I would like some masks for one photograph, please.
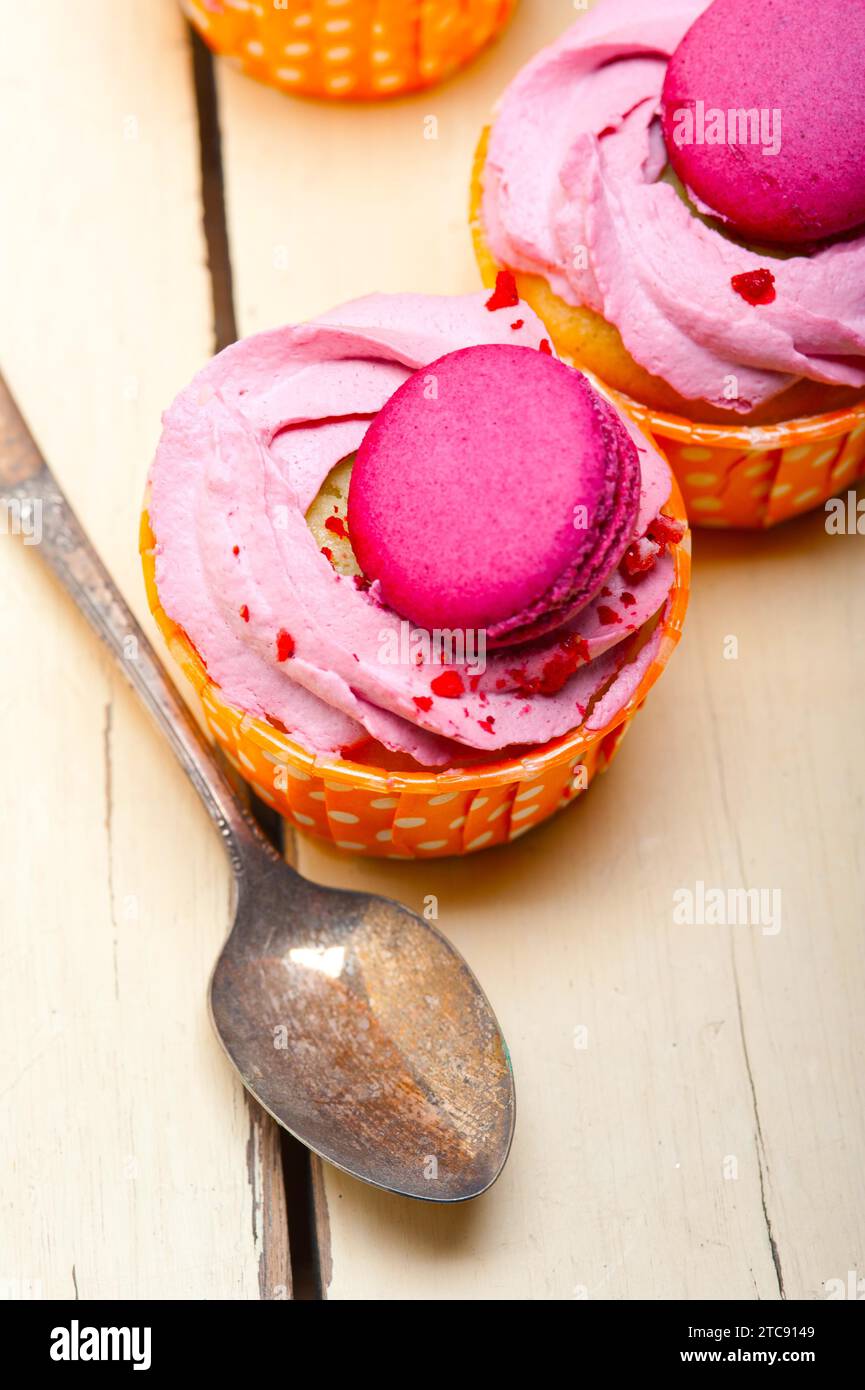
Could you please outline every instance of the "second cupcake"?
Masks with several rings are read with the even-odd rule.
[[[541,315],[559,352],[626,396],[670,457],[695,523],[764,526],[803,511],[855,481],[865,465],[865,130],[861,77],[865,51],[865,9],[829,0],[813,13],[785,0],[674,0],[659,12],[628,0],[604,0],[524,69],[507,90],[479,150],[473,188],[473,226],[478,259],[489,284],[502,268],[514,273],[519,291]]]

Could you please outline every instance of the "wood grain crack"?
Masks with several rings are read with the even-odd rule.
[[[210,52],[198,34],[189,26],[188,31],[190,36],[199,133],[202,218],[212,296],[214,351],[218,352],[235,341],[238,335],[234,303],[233,282],[224,190],[221,137],[217,94],[213,60]]]
[[[787,1300],[779,1251],[768,1209],[767,1193],[769,1182],[769,1169],[745,1027],[740,984],[735,949],[734,927],[729,932],[729,946],[741,1045],[751,1099],[755,1130],[755,1143],[762,1214],[780,1299]],[[747,880],[743,848],[737,824],[730,806],[724,770],[724,752],[719,735],[716,712],[711,697],[711,682],[706,678],[707,706],[718,770],[719,788],[723,815],[734,845],[737,865],[742,886],[746,888]]]
[[[778,1286],[779,1298],[786,1301],[786,1295],[779,1251],[767,1205],[767,1190],[769,1178],[768,1164],[762,1130],[756,1091],[751,1065],[744,1023],[740,987],[732,932],[730,938],[730,949],[741,1044],[750,1091],[755,1125],[755,1146],[757,1158],[762,1212]]]
[[[247,1095],[250,1123],[247,1151],[247,1173],[252,1202],[252,1234],[259,1252],[259,1288],[261,1299],[297,1297],[297,1288],[309,1289],[312,1265],[317,1264],[317,1251],[297,1260],[296,1246],[305,1251],[309,1245],[307,1212],[313,1205],[310,1178],[300,1185],[286,1181],[285,1145],[299,1146]],[[220,352],[238,338],[224,181],[218,96],[213,57],[197,33],[187,25],[191,51],[198,123],[202,222],[211,290],[214,352]],[[285,826],[280,816],[244,786],[240,793],[281,855],[285,849]],[[300,1296],[321,1297],[318,1291]]]

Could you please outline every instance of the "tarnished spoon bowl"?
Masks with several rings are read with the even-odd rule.
[[[274,864],[242,879],[236,921],[215,970],[211,986],[211,1011],[222,1043],[249,1088],[265,1108],[309,1147],[346,1171],[389,1190],[434,1201],[460,1201],[480,1194],[496,1179],[508,1154],[514,1123],[513,1081],[504,1042],[487,1000],[462,958],[437,930],[395,902],[363,893],[323,889]]]

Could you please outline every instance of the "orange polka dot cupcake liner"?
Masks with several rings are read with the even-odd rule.
[[[165,613],[159,601],[155,577],[155,538],[145,509],[140,529],[140,549],[149,606],[170,652],[192,688],[203,723],[239,775],[290,826],[330,842],[339,849],[361,855],[401,859],[421,859],[463,855],[516,840],[582,795],[596,774],[607,770],[632,722],[679,642],[690,591],[690,532],[670,548],[674,561],[674,585],[663,617],[658,648],[634,694],[605,727],[595,730],[577,729],[518,758],[471,768],[396,773],[373,766],[316,757],[271,724],[246,714],[226,702],[183,630]],[[665,510],[680,518],[685,515],[682,497],[675,485]]]
[[[517,0],[283,0],[180,0],[182,9],[208,45],[217,53],[226,56],[250,76],[289,92],[319,97],[371,100],[408,93],[435,84],[472,59],[507,23]]]
[[[653,439],[670,464],[683,495],[691,525],[721,528],[768,528],[820,506],[831,497],[852,486],[865,475],[865,403],[840,412],[757,427],[697,424],[676,416],[659,413],[610,391]]]

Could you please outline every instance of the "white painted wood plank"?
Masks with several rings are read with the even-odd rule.
[[[303,842],[302,868],[323,881],[385,891],[419,908],[426,894],[439,895],[440,924],[465,953],[488,989],[514,1053],[519,1111],[514,1153],[499,1185],[478,1203],[450,1212],[379,1196],[326,1167],[319,1176],[320,1222],[329,1224],[332,1298],[767,1298],[788,1297],[819,1297],[824,1281],[864,1266],[861,1150],[863,1141],[861,998],[865,976],[860,929],[863,867],[859,839],[865,743],[856,715],[865,659],[851,638],[865,562],[861,541],[825,537],[819,516],[763,538],[697,537],[695,597],[682,648],[626,743],[616,768],[573,811],[508,849],[456,863],[370,865]],[[500,45],[442,90],[391,106],[360,110],[291,101],[221,67],[220,86],[235,284],[242,333],[297,319],[373,289],[460,292],[477,286],[466,223],[468,169],[475,140],[494,98],[517,67],[571,18],[558,2],[530,0]],[[676,926],[672,895],[700,880],[711,886],[781,889],[783,930],[774,937],[752,927]],[[739,660],[725,661],[722,642],[729,633],[739,638]],[[438,141],[423,140],[425,116],[438,118]]]
[[[284,1218],[272,1127],[253,1117],[212,1036],[206,1014],[206,981],[227,926],[228,878],[217,838],[178,767],[83,622],[43,571],[36,552],[6,537],[0,544],[0,641],[6,654],[0,703],[5,729],[0,817],[4,895],[0,1086],[4,1218],[0,1222],[0,1282],[12,1297],[34,1286],[46,1297],[258,1297],[287,1282],[285,1263],[264,1240],[265,1218],[279,1228]],[[83,521],[139,615],[145,607],[137,555],[137,525],[145,472],[158,435],[160,411],[211,350],[211,309],[200,218],[196,120],[187,37],[175,6],[141,0],[1,2],[0,115],[5,177],[0,181],[2,369]]]
[[[467,221],[470,158],[494,100],[525,58],[560,32],[569,13],[559,0],[531,0],[521,5],[505,33],[468,68],[442,86],[399,101],[353,105],[294,99],[246,78],[223,62],[219,66],[223,143],[238,320],[244,334],[288,320],[304,318],[370,290],[463,293],[479,288]]]

